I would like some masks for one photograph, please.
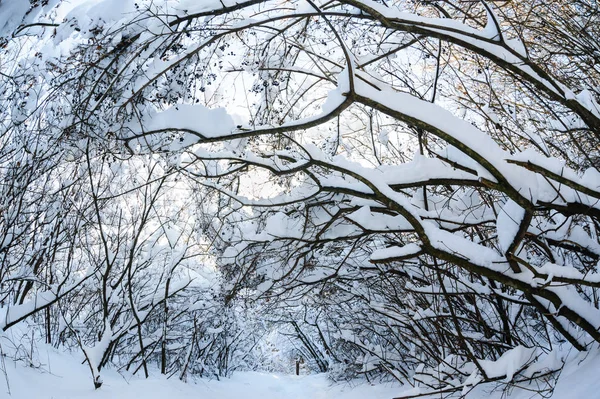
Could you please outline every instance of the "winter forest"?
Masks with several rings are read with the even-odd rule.
[[[323,375],[322,386],[350,386],[341,398],[567,398],[574,385],[588,386],[587,398],[600,397],[596,371],[600,364],[600,2],[591,0],[0,0],[0,397],[18,397],[19,376],[27,374],[29,386],[53,374],[58,360],[67,355],[82,381],[81,399],[115,387],[110,378],[185,387],[226,384],[237,375]],[[378,395],[352,394],[352,385],[386,386]],[[67,387],[75,378],[65,374],[59,382]]]

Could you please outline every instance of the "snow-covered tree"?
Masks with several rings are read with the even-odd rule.
[[[595,1],[490,2],[379,0],[292,0],[118,1],[34,4],[19,28],[13,25],[2,49],[15,61],[1,64],[3,125],[2,170],[9,202],[0,210],[1,248],[10,266],[0,278],[4,300],[35,304],[21,310],[16,321],[58,301],[69,290],[100,286],[99,342],[116,335],[111,316],[136,336],[138,348],[130,362],[143,365],[149,345],[166,344],[168,333],[146,345],[154,334],[142,328],[145,287],[167,285],[181,247],[170,249],[134,289],[132,267],[146,267],[138,255],[144,245],[155,247],[160,239],[149,234],[155,217],[170,245],[172,234],[184,234],[187,240],[209,240],[223,282],[220,302],[226,308],[238,298],[265,300],[277,309],[277,324],[287,319],[300,347],[320,370],[352,362],[354,372],[386,371],[398,379],[411,379],[443,392],[501,378],[530,378],[535,359],[562,342],[582,351],[600,341],[599,278],[600,242],[600,123],[599,16]],[[56,266],[37,267],[27,240],[42,240],[40,229],[68,241],[66,218],[86,226],[81,239],[93,241],[81,251],[94,254],[91,274],[77,273],[58,256]],[[165,179],[173,179],[167,193],[185,183],[178,206],[202,209],[194,234],[185,232],[186,215],[172,219],[157,190]],[[71,205],[69,190],[58,183],[68,169],[84,194],[76,208],[48,214],[53,196]],[[128,163],[138,168],[160,165],[159,177],[146,172],[137,184],[118,166]],[[113,304],[105,298],[119,293],[105,288],[114,273],[123,278],[123,297]],[[63,288],[41,291],[41,274]],[[190,362],[179,355],[182,379]],[[196,335],[197,317],[184,315]],[[513,369],[499,367],[509,355]],[[168,288],[160,301],[171,302]],[[50,257],[62,243],[46,250]],[[165,304],[162,319],[172,310]],[[43,182],[61,187],[52,191]],[[34,286],[25,281],[37,275]]]

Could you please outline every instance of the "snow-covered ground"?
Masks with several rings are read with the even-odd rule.
[[[40,359],[44,359],[42,367],[32,368],[6,359],[6,366],[10,391],[9,397],[5,378],[0,371],[0,398],[19,399],[197,399],[334,399],[391,399],[403,388],[389,384],[371,385],[367,383],[351,386],[347,384],[331,384],[323,374],[299,376],[252,372],[240,372],[220,381],[212,380],[198,380],[188,383],[184,383],[175,378],[168,379],[159,375],[155,375],[148,379],[120,374],[114,370],[103,370],[104,386],[95,391],[86,365],[79,362],[76,356],[58,353],[51,349],[40,349]]]
[[[40,349],[39,359],[45,359],[40,367],[31,367],[5,359],[7,378],[0,371],[0,398],[15,399],[193,399],[360,399],[391,399],[402,395],[418,393],[398,384],[340,383],[332,384],[324,374],[299,376],[252,372],[237,372],[233,377],[216,381],[201,380],[191,383],[184,383],[175,378],[167,379],[161,376],[154,376],[148,379],[119,374],[116,370],[104,370],[103,377],[105,382],[101,389],[94,391],[86,365],[79,362],[77,356],[55,352],[52,348]],[[569,360],[556,385],[552,399],[600,398],[600,379],[597,374],[600,369],[600,352],[594,351],[586,355],[580,353]],[[529,390],[511,389],[503,393],[500,386],[487,385],[470,392],[467,398],[476,399],[499,399],[510,398],[521,399],[542,397]],[[538,383],[541,388],[546,386]]]

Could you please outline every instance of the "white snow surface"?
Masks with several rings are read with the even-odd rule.
[[[363,380],[349,383],[331,383],[325,374],[299,375],[258,372],[237,372],[230,378],[222,378],[221,381],[201,379],[184,383],[175,378],[168,379],[153,369],[149,379],[110,369],[103,369],[103,384],[100,389],[94,390],[87,365],[83,364],[81,356],[61,352],[49,346],[40,346],[38,354],[41,364],[31,367],[5,358],[6,379],[3,372],[4,368],[0,361],[0,398],[15,399],[127,399],[135,398],[152,399],[237,399],[241,398],[248,399],[389,399],[405,395],[425,393],[427,388],[414,388],[396,383],[369,383]],[[548,356],[560,365],[560,359],[567,359],[554,390],[553,399],[597,398],[600,391],[600,381],[597,377],[597,371],[600,367],[600,350],[596,348],[586,353],[563,352]],[[517,399],[542,398],[531,391],[532,386],[514,387],[503,393],[502,384],[479,385],[467,395],[467,399],[495,399],[508,398]],[[505,373],[519,367],[523,358],[529,358],[529,350],[519,347],[503,356],[499,361],[485,363],[486,371],[493,375]],[[538,368],[543,372],[547,361]],[[454,396],[447,396],[453,398],[460,396],[460,391]],[[424,399],[433,398],[425,395]],[[290,363],[290,373],[293,367]]]
[[[389,259],[394,259],[411,256],[416,254],[421,251],[421,247],[416,244],[412,243],[407,245],[399,247],[395,246],[387,248],[384,248],[374,251],[371,255],[370,259],[373,261],[381,261]]]
[[[298,376],[256,372],[237,372],[230,378],[222,378],[221,381],[201,379],[185,383],[175,378],[168,379],[154,370],[152,376],[148,379],[128,374],[119,374],[116,370],[106,369],[102,370],[103,385],[100,389],[94,390],[87,365],[81,363],[79,357],[58,352],[52,348],[46,347],[40,350],[41,367],[32,368],[6,360],[7,375],[10,388],[10,395],[0,366],[0,398],[13,399],[126,399],[136,398],[151,399],[241,399],[309,399],[388,399],[394,397],[400,391],[405,390],[401,386],[392,384],[380,384],[372,385],[365,382],[351,385],[343,383],[332,384],[325,374],[302,375]]]

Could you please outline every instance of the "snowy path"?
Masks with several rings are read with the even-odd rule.
[[[195,383],[183,383],[175,378],[169,379],[159,376],[147,380],[137,377],[123,376],[113,370],[103,371],[104,384],[101,389],[94,391],[86,365],[79,363],[75,357],[50,351],[39,353],[43,366],[39,368],[28,368],[7,360],[6,364],[11,396],[7,395],[6,380],[0,371],[0,398],[17,399],[210,399],[389,399],[397,395],[404,388],[388,384],[372,386],[365,384],[353,387],[343,384],[331,385],[325,375],[312,375],[300,376],[250,372],[238,372],[231,378],[220,381],[210,381],[200,380]]]
[[[331,384],[324,375],[313,375],[299,376],[252,372],[238,372],[231,378],[220,381],[199,380],[195,383],[183,383],[176,379],[167,379],[158,375],[147,379],[121,375],[113,370],[106,370],[103,374],[105,382],[100,390],[93,389],[87,368],[75,356],[56,353],[50,349],[39,352],[43,365],[37,368],[30,368],[5,359],[10,393],[10,397],[0,361],[0,399],[271,399],[389,399],[399,396],[409,388],[391,384],[372,385],[365,383],[353,386],[345,384]],[[600,398],[600,379],[596,376],[600,366],[600,348],[587,355],[580,354],[573,357],[563,372],[552,397],[557,399]],[[511,390],[508,396],[502,394],[501,390],[488,386],[472,392],[467,399],[498,399],[505,398],[518,399],[541,398],[528,391]]]

